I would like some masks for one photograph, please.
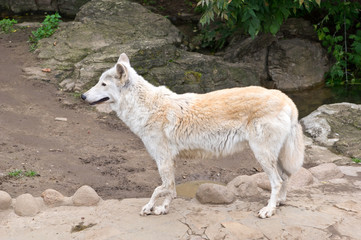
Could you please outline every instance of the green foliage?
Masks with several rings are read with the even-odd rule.
[[[17,21],[13,19],[9,20],[11,19],[4,19],[0,21],[0,28],[3,32],[8,33],[12,32],[14,31],[13,26],[15,24],[17,24]]]
[[[352,158],[352,161],[355,163],[361,163],[361,159],[357,158]]]
[[[222,49],[225,45],[228,37],[229,37],[234,33],[235,29],[236,28],[227,28],[224,23],[217,22],[213,28],[206,26],[201,29],[200,37],[201,35],[201,47],[203,48],[207,48],[211,49],[216,50]]]
[[[327,13],[315,27],[319,38],[323,45],[334,58],[335,62],[327,76],[327,84],[332,86],[339,85],[361,84],[361,28],[359,20],[360,16],[361,6],[359,2],[342,1],[334,2],[326,1],[321,3],[321,9]]]
[[[8,173],[8,176],[13,177],[17,177],[22,176],[20,175],[24,172],[21,170],[16,170],[18,169],[15,170]]]
[[[25,172],[25,176],[28,177],[34,177],[40,175],[38,173],[32,170]]]
[[[342,1],[300,0],[199,0],[198,4],[203,10],[203,15],[199,22],[203,25],[209,25],[213,21],[217,23],[215,27],[203,29],[203,47],[209,47],[214,49],[218,49],[223,47],[227,39],[236,30],[248,34],[253,38],[260,32],[275,34],[279,31],[281,24],[290,16],[296,16],[299,14],[311,13],[315,18],[319,18],[320,22],[315,25],[315,29],[322,44],[334,58],[335,62],[326,77],[328,86],[361,84],[361,27],[360,20],[361,5],[359,1],[343,0]]]
[[[203,26],[212,24],[210,23],[214,21],[216,26],[211,29],[206,27],[202,32],[203,36],[203,42],[202,47],[208,47],[217,50],[224,46],[228,37],[232,35],[235,31],[241,30],[242,33],[248,34],[253,38],[260,32],[275,34],[279,31],[281,25],[291,14],[295,14],[297,10],[305,10],[309,11],[315,6],[319,5],[321,0],[246,0],[199,0],[198,5],[203,11],[203,14],[200,20],[200,22]]]
[[[254,37],[260,32],[276,34],[280,28],[281,24],[294,12],[298,9],[309,9],[320,1],[304,0],[247,0],[201,0],[197,3],[204,8],[204,12],[200,22],[203,25],[208,24],[217,19],[223,21],[229,29],[236,27],[240,29]]]
[[[32,31],[32,35],[30,36],[29,37],[29,42],[32,43],[30,47],[31,52],[32,51],[36,49],[39,40],[45,38],[50,37],[57,29],[58,28],[61,16],[57,13],[56,13],[52,15],[47,15],[42,23],[40,29],[39,27],[36,31]]]
[[[8,176],[13,177],[32,177],[39,176],[39,175],[36,171],[30,170],[25,172],[21,170],[15,169],[17,170],[12,171],[8,173]]]

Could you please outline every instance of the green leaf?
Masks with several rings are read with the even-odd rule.
[[[280,27],[281,26],[276,23],[272,23],[270,27],[270,30],[271,34],[275,35],[278,31]]]

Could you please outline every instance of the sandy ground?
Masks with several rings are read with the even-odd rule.
[[[149,197],[155,187],[161,182],[155,163],[147,153],[141,141],[113,114],[101,114],[88,105],[82,102],[78,95],[60,91],[50,73],[47,81],[37,79],[33,80],[24,77],[22,69],[26,67],[38,67],[39,63],[35,54],[29,52],[27,39],[31,29],[27,29],[8,34],[0,34],[0,185],[0,190],[6,191],[13,197],[28,192],[38,197],[45,189],[53,188],[67,195],[73,194],[77,188],[85,184],[93,187],[103,199],[114,198],[118,199],[134,197]],[[251,153],[245,152],[226,159],[190,160],[176,159],[176,165],[177,169],[176,180],[178,184],[195,180],[209,180],[226,183],[241,174],[251,174],[260,170]],[[9,177],[8,174],[16,169],[24,171],[35,171],[39,175],[35,177]],[[66,118],[67,121],[57,121],[56,118]]]

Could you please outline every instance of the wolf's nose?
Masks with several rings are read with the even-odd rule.
[[[83,94],[81,94],[81,97],[84,101],[86,98],[87,97]]]

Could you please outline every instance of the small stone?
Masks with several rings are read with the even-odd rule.
[[[61,117],[57,117],[56,116],[55,121],[61,121],[66,122],[67,120],[67,118]]]
[[[100,200],[100,198],[93,188],[89,187],[91,186],[83,185],[85,186],[80,187],[75,193],[72,198],[74,205],[79,206],[92,206],[98,204],[98,203]]]
[[[309,169],[313,176],[319,180],[328,180],[338,178],[342,178],[344,175],[341,171],[337,166],[336,164],[332,163],[326,163]]]
[[[9,208],[10,208],[12,200],[11,196],[6,192],[4,191],[0,191],[0,210],[5,210]]]
[[[198,189],[196,195],[196,199],[203,204],[229,204],[235,201],[235,196],[233,192],[228,190],[226,186],[224,186],[216,184],[208,183],[204,183],[206,184],[201,184]]]
[[[49,206],[61,206],[64,200],[64,196],[62,194],[55,190],[51,189],[46,189],[41,195],[45,204]]]
[[[30,194],[26,193],[28,194],[23,194],[17,197],[16,200],[14,207],[14,210],[17,215],[22,216],[35,216],[40,210],[38,203],[34,197]]]
[[[258,186],[257,183],[252,176],[242,175],[235,178],[230,182],[227,184],[227,188],[232,191],[237,195],[235,196],[251,196],[259,194]]]

